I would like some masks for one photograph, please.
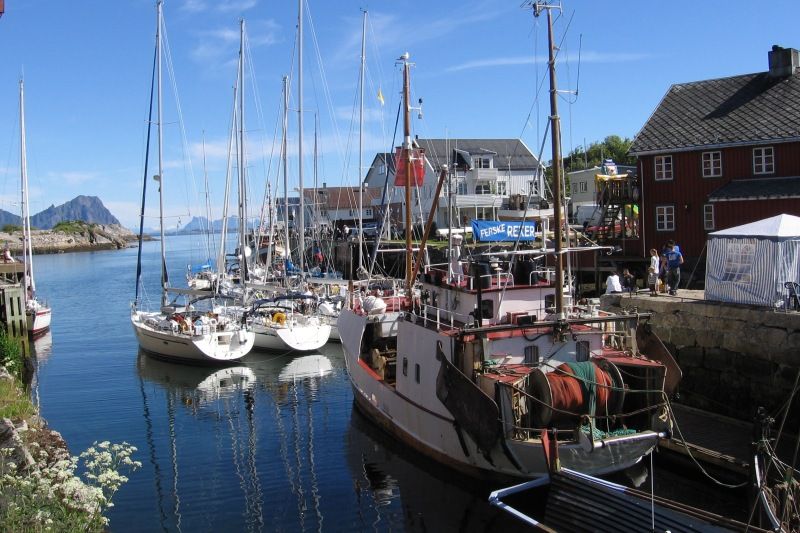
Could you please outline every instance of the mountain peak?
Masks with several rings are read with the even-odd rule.
[[[95,196],[80,195],[59,206],[52,205],[43,211],[31,216],[31,226],[40,229],[50,229],[58,223],[65,221],[80,221],[106,225],[120,223],[103,204],[99,198]],[[0,209],[0,225],[8,224],[21,225],[21,220],[20,216]]]

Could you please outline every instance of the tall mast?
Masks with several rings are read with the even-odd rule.
[[[364,85],[366,52],[365,48],[367,11],[363,11],[361,51],[360,78],[359,84],[360,88],[359,134],[358,185],[358,195],[359,201],[358,210],[359,216],[358,220],[359,226],[359,250],[358,254],[359,262],[359,268],[364,268],[363,255],[364,244],[363,241],[363,121],[364,99]]]
[[[163,21],[162,8],[162,0],[157,0],[157,34],[156,38],[157,56],[157,92],[158,96],[157,115],[158,176],[160,239],[161,261],[162,307],[167,305],[168,301],[167,293],[168,281],[168,273],[166,265],[165,233],[164,229],[163,186],[163,140],[162,119],[163,115],[162,96],[162,36],[161,36]]]
[[[554,260],[555,274],[555,301],[557,319],[565,319],[563,296],[564,275],[563,271],[562,242],[562,199],[561,176],[561,138],[560,121],[557,102],[558,97],[557,90],[555,62],[555,48],[552,23],[552,9],[560,9],[560,7],[538,2],[534,4],[534,15],[538,17],[542,10],[547,10],[548,36],[550,92],[550,109],[552,156],[552,167],[554,199],[554,242],[555,256]]]
[[[304,211],[303,170],[303,6],[304,0],[298,0],[299,7],[298,24],[298,168],[299,190],[299,267],[302,278],[304,270],[305,238]]]
[[[24,106],[24,82],[20,78],[19,85],[20,140],[20,161],[21,183],[22,220],[23,226],[23,259],[24,263],[23,280],[23,299],[31,298],[35,298],[35,284],[33,275],[32,256],[31,230],[28,207],[27,155],[26,146],[26,136]]]
[[[239,114],[239,126],[238,189],[239,241],[241,281],[244,288],[249,277],[248,261],[246,251],[247,214],[246,209],[246,166],[244,127],[244,38],[245,24],[244,19],[240,19],[240,41],[238,77],[239,92],[238,96]]]
[[[289,228],[289,213],[288,190],[288,155],[287,151],[288,147],[288,106],[289,102],[288,83],[288,77],[284,75],[283,80],[284,113],[283,117],[282,132],[283,136],[282,145],[283,186],[284,188],[284,230],[285,248],[284,255],[287,260],[291,261],[291,252]]]
[[[412,147],[410,129],[410,114],[411,110],[410,101],[410,71],[409,54],[405,53],[401,58],[403,65],[403,90],[404,112],[404,138],[402,156],[406,158],[405,173],[405,216],[406,238],[406,283],[407,297],[411,297],[411,291],[413,283],[412,275],[413,269],[412,229],[411,204],[411,186],[412,172],[411,149]]]

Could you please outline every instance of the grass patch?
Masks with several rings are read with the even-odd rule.
[[[88,229],[93,228],[97,224],[91,224],[81,221],[74,220],[72,221],[62,221],[56,224],[52,229],[55,232],[59,232],[69,234],[77,234],[84,233]]]
[[[16,420],[27,419],[36,414],[36,409],[18,382],[11,380],[0,380],[0,418],[8,418],[12,420]]]
[[[6,224],[1,227],[2,232],[7,233],[13,233],[17,232],[22,231],[22,226],[13,224]]]

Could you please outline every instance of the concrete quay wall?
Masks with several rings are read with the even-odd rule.
[[[680,388],[680,403],[751,422],[757,408],[764,405],[772,416],[783,415],[780,410],[790,396],[800,365],[800,312],[785,312],[750,306],[704,301],[703,291],[682,290],[677,297],[665,295],[653,297],[646,293],[634,295],[603,295],[600,308],[611,311],[636,308],[640,312],[652,313],[651,323],[656,333],[677,360],[683,372]],[[800,429],[800,398],[796,397],[786,423],[795,430]]]

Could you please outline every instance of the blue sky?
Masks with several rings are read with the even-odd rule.
[[[315,114],[319,123],[319,182],[354,185],[358,174],[356,125],[353,120],[357,94],[362,8],[368,10],[364,164],[391,144],[401,80],[395,59],[408,50],[414,63],[412,97],[424,99],[423,120],[413,119],[414,133],[427,138],[521,138],[537,153],[548,110],[547,82],[536,100],[537,89],[546,74],[546,28],[544,16],[536,20],[520,0],[408,2],[307,0],[304,72],[305,184],[310,187]],[[127,227],[138,225],[149,85],[155,32],[154,0],[5,0],[6,12],[0,20],[0,208],[18,213],[19,175],[18,79],[24,72],[31,212],[63,203],[80,194],[98,196]],[[557,37],[563,38],[558,75],[560,89],[578,89],[578,95],[563,94],[559,101],[564,151],[611,134],[634,137],[671,84],[767,70],[767,52],[773,44],[800,48],[797,26],[800,4],[795,0],[755,3],[741,0],[705,0],[700,2],[594,1],[564,2],[564,13],[556,22]],[[202,215],[203,175],[207,173],[215,218],[221,208],[238,41],[238,19],[245,18],[252,69],[246,88],[246,124],[251,206],[260,205],[267,174],[274,180],[273,138],[280,111],[281,76],[290,72],[296,34],[297,2],[254,0],[165,0],[164,9],[172,68],[183,120],[179,121],[172,89],[164,89],[165,185],[170,225],[188,222],[192,215]],[[297,117],[290,116],[292,187],[296,186]],[[379,86],[386,100],[382,107],[375,96]],[[297,108],[297,93],[293,85],[291,107]],[[146,226],[156,226],[150,209]]]

